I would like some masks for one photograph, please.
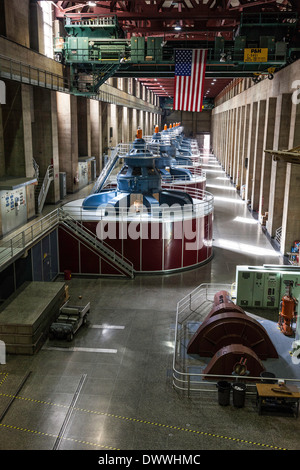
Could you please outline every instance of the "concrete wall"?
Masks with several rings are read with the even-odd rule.
[[[266,224],[266,230],[271,237],[275,237],[279,229],[282,230],[280,249],[282,253],[288,253],[295,240],[300,238],[300,229],[298,221],[300,217],[300,207],[298,199],[299,166],[273,157],[264,150],[287,150],[299,145],[299,132],[300,128],[299,109],[299,102],[297,90],[300,60],[275,73],[273,80],[265,79],[258,83],[249,87],[248,78],[246,86],[242,86],[241,82],[236,86],[231,88],[231,92],[216,101],[216,106],[212,113],[212,122],[213,146],[215,154],[239,191],[252,211],[258,214],[258,219],[262,224]]]
[[[211,134],[211,110],[205,110],[200,113],[183,111],[174,111],[172,112],[162,119],[162,127],[165,123],[169,128],[169,125],[177,122],[181,122],[184,127],[184,133],[187,137],[192,136],[196,138],[196,135],[201,134]]]

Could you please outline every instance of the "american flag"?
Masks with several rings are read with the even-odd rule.
[[[174,101],[173,110],[194,111],[198,112],[202,111],[203,91],[205,72],[206,66],[207,50],[197,49],[177,49],[175,52],[175,73],[174,96]]]

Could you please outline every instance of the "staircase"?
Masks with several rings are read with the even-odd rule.
[[[101,191],[103,189],[104,185],[116,164],[118,160],[119,156],[119,146],[117,146],[113,151],[111,155],[99,176],[93,188],[91,193],[97,193]]]
[[[280,227],[276,229],[275,235],[275,239],[279,246],[280,246],[281,242],[282,231],[282,227]]]
[[[58,209],[59,213],[59,222],[67,228],[72,232],[76,234],[77,237],[90,246],[95,249],[111,264],[117,269],[128,277],[132,279],[134,278],[134,273],[133,264],[126,258],[121,254],[109,246],[109,245],[97,238],[96,234],[95,234],[82,225],[79,225],[77,221],[65,211],[62,209]]]
[[[39,214],[42,212],[51,182],[52,182],[54,177],[53,170],[53,165],[49,165],[46,171],[44,178],[39,178],[37,188],[36,186],[35,193],[35,201],[36,213]]]
[[[116,71],[120,68],[121,63],[117,63],[117,64],[104,64],[100,70],[98,77],[98,82],[94,85],[94,89],[93,91],[97,93],[98,92],[101,85],[107,81],[110,77],[114,75]]]

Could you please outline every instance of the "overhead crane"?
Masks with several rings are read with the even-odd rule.
[[[66,15],[64,19],[65,36],[55,38],[54,54],[56,60],[69,66],[73,94],[92,96],[96,94],[103,83],[112,76],[141,78],[152,77],[174,77],[175,63],[174,64],[175,48],[203,48],[208,49],[206,77],[225,78],[252,77],[255,82],[264,74],[272,80],[274,72],[300,57],[300,45],[297,37],[298,15],[293,12],[275,13],[243,13],[238,27],[234,32],[233,40],[228,41],[221,36],[216,36],[214,41],[194,41],[191,34],[187,40],[164,40],[164,36],[132,36],[129,40],[120,26],[116,15],[104,16],[94,15],[73,17]]]

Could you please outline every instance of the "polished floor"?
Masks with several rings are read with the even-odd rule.
[[[75,301],[80,296],[91,303],[89,324],[78,332],[72,343],[48,341],[35,356],[7,356],[7,365],[0,365],[0,450],[95,450],[99,451],[120,450],[166,450],[170,451],[233,450],[274,450],[278,449],[299,450],[299,417],[258,415],[254,398],[248,397],[243,408],[237,408],[231,405],[223,407],[218,404],[217,391],[195,394],[188,397],[172,388],[172,368],[176,310],[177,302],[201,283],[234,283],[236,264],[262,265],[266,263],[279,264],[283,262],[279,253],[275,251],[218,163],[214,158],[207,158],[203,165],[207,175],[207,190],[215,195],[214,238],[214,256],[211,262],[190,271],[162,276],[137,276],[134,280],[120,279],[73,278],[68,282],[71,298]]]

